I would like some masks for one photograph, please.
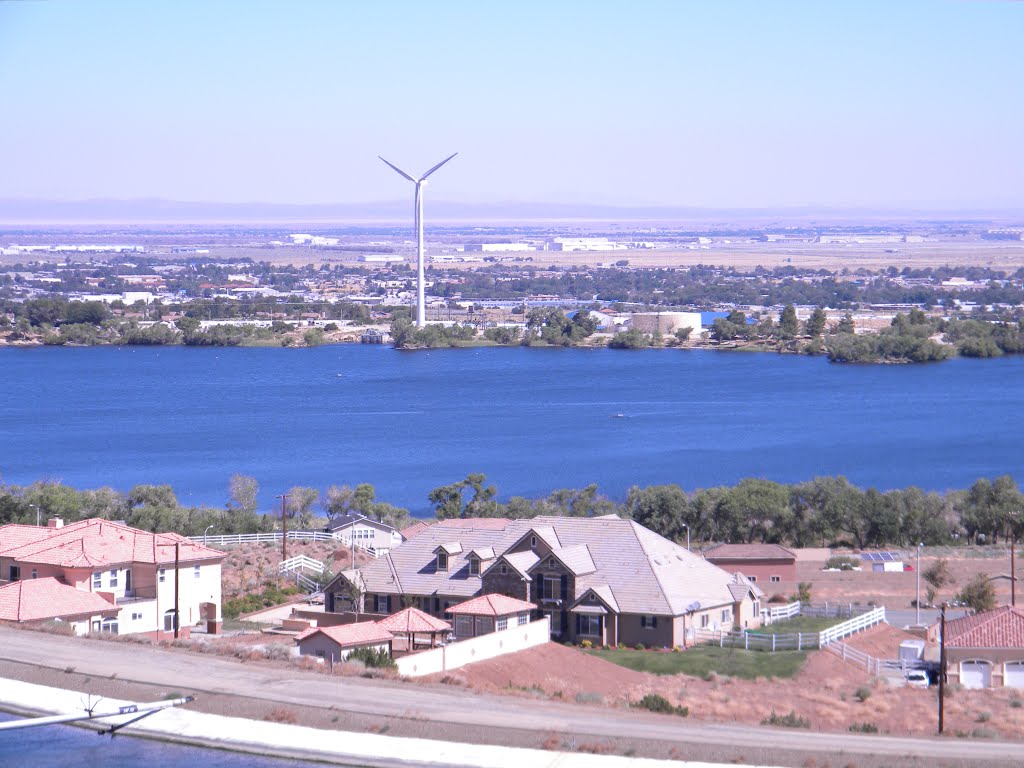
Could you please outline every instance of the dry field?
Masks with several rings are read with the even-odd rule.
[[[550,644],[516,654],[471,665],[448,675],[449,683],[460,683],[477,690],[624,707],[650,693],[661,694],[673,704],[690,707],[690,717],[704,721],[757,725],[772,713],[793,713],[810,721],[812,730],[847,731],[852,724],[872,723],[883,734],[924,736],[933,734],[936,726],[937,690],[892,687],[825,651],[812,652],[803,668],[793,679],[747,680],[712,674],[703,679],[683,675],[661,676],[630,670],[568,647]],[[1024,709],[1009,702],[1021,699],[1021,692],[1010,690],[958,690],[951,691],[946,707],[946,729],[951,733],[973,734],[977,738],[993,737],[1019,739],[1024,733]],[[884,625],[852,638],[850,644],[874,655],[895,659],[900,641],[914,636]]]
[[[261,591],[263,584],[276,582],[282,553],[280,544],[263,543],[224,547],[228,555],[222,566],[222,590],[224,598],[228,599],[252,592]],[[332,573],[336,574],[351,567],[350,550],[340,542],[307,542],[289,541],[288,546],[288,557],[303,555],[323,562]],[[370,558],[357,550],[356,555],[357,568]]]

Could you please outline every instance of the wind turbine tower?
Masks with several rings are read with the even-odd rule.
[[[426,184],[428,177],[456,156],[457,152],[427,170],[418,180],[385,159],[379,156],[382,161],[403,177],[415,184],[415,222],[417,238],[417,268],[418,272],[417,295],[417,314],[416,325],[421,328],[425,326],[424,249],[423,208],[423,188]]]

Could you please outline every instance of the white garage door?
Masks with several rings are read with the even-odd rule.
[[[990,686],[991,680],[991,666],[989,663],[980,661],[970,661],[968,662],[962,662],[960,668],[960,683],[966,688],[986,688]]]
[[[1004,685],[1008,687],[1024,688],[1024,662],[1008,662],[1004,668]]]

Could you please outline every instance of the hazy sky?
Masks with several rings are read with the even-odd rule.
[[[29,0],[0,2],[0,197],[91,198],[98,197],[289,203],[394,200],[409,195],[409,185],[375,159],[379,154],[417,174],[455,150],[461,155],[432,178],[431,196],[452,201],[526,201],[731,207],[814,204],[843,206],[1024,207],[1024,2],[985,0],[754,2],[668,0],[465,2],[334,2]]]

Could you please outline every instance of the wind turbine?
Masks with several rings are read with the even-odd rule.
[[[382,157],[378,156],[383,162],[399,174],[415,184],[415,224],[417,232],[417,260],[418,276],[417,299],[417,316],[416,325],[421,328],[425,326],[424,269],[424,245],[422,203],[423,194],[421,189],[427,182],[428,177],[456,156],[459,153],[454,153],[425,172],[418,180]]]

